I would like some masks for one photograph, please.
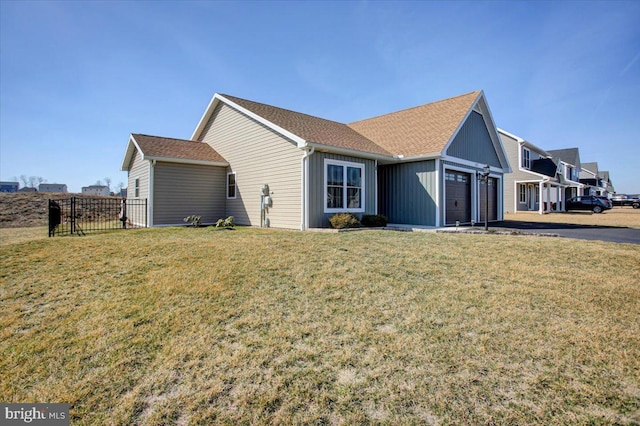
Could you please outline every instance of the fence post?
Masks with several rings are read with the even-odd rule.
[[[76,216],[75,207],[75,197],[71,197],[70,202],[70,233],[72,236],[75,232],[75,214]]]
[[[120,218],[119,218],[122,222],[122,228],[126,230],[127,214],[127,209],[126,198],[123,198],[121,202],[121,211]]]
[[[148,200],[149,199],[145,198],[145,211],[144,215],[145,219],[145,228],[149,227],[148,226]]]

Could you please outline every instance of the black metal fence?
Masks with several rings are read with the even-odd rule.
[[[147,227],[147,199],[129,199],[98,197],[71,197],[62,199],[49,199],[48,207],[49,229],[49,237],[68,235],[83,235],[87,233],[122,229],[141,228]]]

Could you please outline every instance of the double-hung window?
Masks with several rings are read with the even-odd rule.
[[[345,212],[365,212],[365,207],[364,195],[365,193],[365,164],[334,160],[325,159],[324,213]]]
[[[527,202],[527,198],[526,185],[522,184],[520,184],[518,185],[519,191],[519,202],[524,204],[525,203]]]
[[[522,167],[526,169],[530,169],[530,150],[526,148],[523,147],[522,152]]]
[[[236,173],[234,172],[230,172],[228,173],[227,174],[227,199],[235,199],[236,197]]]
[[[136,178],[134,182],[134,195],[137,199],[139,197],[140,191],[140,182],[139,178]]]

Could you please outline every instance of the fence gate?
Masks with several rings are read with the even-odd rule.
[[[98,197],[94,198],[86,197],[72,197],[61,199],[48,199],[49,237],[67,235],[84,235],[91,232],[147,227],[147,199],[127,199]]]

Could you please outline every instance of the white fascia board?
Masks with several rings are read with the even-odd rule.
[[[377,154],[345,148],[343,148],[327,145],[320,144],[313,142],[306,142],[306,146],[313,147],[316,151],[321,152],[325,152],[338,154],[350,156],[358,158],[363,158],[375,160],[389,161],[391,162],[397,160],[393,156],[387,155]]]
[[[539,177],[542,179],[556,179],[549,176],[537,173],[527,169],[519,168],[519,171],[525,173],[531,174],[531,175]]]
[[[441,160],[453,162],[476,169],[482,169],[485,165],[485,164],[472,161],[468,160],[461,159],[457,157],[445,156],[441,156]],[[501,173],[508,173],[512,170],[508,169],[499,168],[494,166],[490,166],[490,171]],[[450,165],[446,165],[447,168]]]
[[[458,124],[455,130],[452,135],[448,141],[445,145],[441,152],[443,156],[444,155],[459,132],[461,128],[468,118],[478,103],[478,101],[482,95],[482,90],[481,92],[474,101],[466,113],[464,117]]]
[[[440,151],[436,153],[425,154],[419,155],[410,156],[398,155],[392,157],[396,162],[410,162],[426,160],[438,159],[444,157]]]
[[[198,160],[186,159],[169,157],[147,156],[143,155],[143,160],[154,160],[160,162],[164,162],[185,164],[204,165],[211,166],[215,166],[228,167],[230,163],[216,161]]]
[[[522,145],[533,151],[546,158],[550,158],[550,155],[543,149],[530,142],[530,141],[525,140],[519,143]]]
[[[223,102],[234,109],[252,118],[271,129],[292,140],[296,143],[299,148],[306,146],[307,142],[302,138],[290,132],[237,104],[221,95],[216,92],[213,97],[194,132],[190,140],[198,140],[207,123],[216,107],[219,102]]]
[[[507,154],[501,139],[499,136],[497,127],[489,106],[487,101],[483,90],[482,89],[480,95],[476,101],[476,106],[482,99],[482,102],[480,110],[486,110],[486,115],[490,122],[493,133],[488,129],[494,145],[494,147],[498,153],[498,156],[505,174],[512,171],[508,158]],[[482,114],[484,120],[485,118],[485,114]],[[504,166],[506,163],[506,169]]]
[[[525,142],[525,140],[524,139],[505,130],[500,128],[496,128],[498,132],[503,134],[517,141],[518,142]]]
[[[131,134],[128,142],[127,147],[122,163],[121,167],[121,171],[129,171],[129,165],[131,161],[133,154],[136,149],[142,153],[142,151],[132,135]]]
[[[198,138],[213,112],[216,106],[219,101],[217,93],[215,93],[211,100],[204,112],[193,133],[190,139],[195,141],[197,136]]]
[[[484,91],[481,90],[479,94],[457,127],[453,134],[441,152],[442,156],[445,157],[448,149],[455,139],[464,124],[474,110],[479,111],[485,123],[485,127],[486,127],[499,160],[505,173],[507,173],[511,171],[507,156],[501,141],[487,102],[484,95]],[[506,169],[504,166],[506,163]]]

